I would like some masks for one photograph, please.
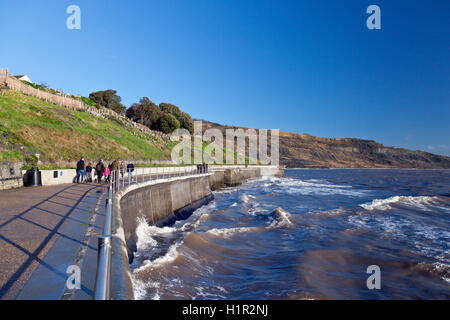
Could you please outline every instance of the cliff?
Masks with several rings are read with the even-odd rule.
[[[418,168],[435,169],[450,168],[450,157],[442,156],[420,151],[416,151],[400,148],[388,147],[374,141],[351,138],[336,139],[315,137],[310,135],[284,132],[280,132],[280,164],[290,168]],[[227,128],[234,129],[242,127],[227,126],[205,121],[203,121],[203,129],[215,127],[224,132]]]

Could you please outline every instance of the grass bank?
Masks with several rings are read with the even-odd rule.
[[[116,120],[95,117],[89,114],[69,109],[51,104],[34,97],[27,96],[17,91],[9,90],[0,95],[0,161],[23,161],[29,165],[33,165],[39,160],[48,167],[57,166],[62,162],[69,162],[77,160],[82,156],[88,159],[113,159],[118,158],[132,160],[148,161],[153,160],[170,160],[170,151],[174,144],[155,137],[151,137],[137,130],[126,127]]]

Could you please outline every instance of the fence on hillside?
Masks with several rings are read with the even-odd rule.
[[[5,84],[10,89],[22,92],[23,94],[36,97],[43,101],[49,102],[53,104],[62,106],[66,108],[83,112],[102,118],[112,118],[119,121],[129,128],[135,128],[147,135],[154,137],[158,137],[165,140],[170,140],[169,136],[161,132],[151,130],[145,126],[135,122],[122,115],[103,107],[100,108],[92,107],[86,104],[80,99],[75,99],[65,94],[58,95],[42,90],[34,88],[26,84],[9,74],[8,69],[0,69],[0,85]]]

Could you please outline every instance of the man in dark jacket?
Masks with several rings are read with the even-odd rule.
[[[102,178],[105,167],[104,168],[103,160],[100,160],[97,164],[95,169],[96,171],[97,179],[97,183],[101,183]]]
[[[133,179],[134,164],[133,163],[129,163],[127,166],[128,177],[129,176],[132,182]]]
[[[76,169],[77,176],[76,174],[76,182],[79,183],[80,181],[80,176],[81,178],[81,183],[85,182],[84,181],[85,169],[85,165],[84,158],[82,158],[78,161]]]

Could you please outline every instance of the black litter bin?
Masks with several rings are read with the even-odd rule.
[[[24,184],[28,187],[38,186],[42,186],[42,182],[41,171],[39,171],[38,167],[33,167],[33,168],[27,171],[27,175],[26,184]]]

